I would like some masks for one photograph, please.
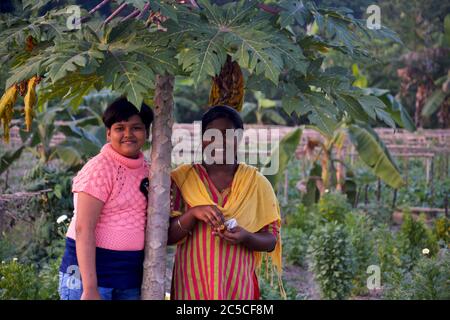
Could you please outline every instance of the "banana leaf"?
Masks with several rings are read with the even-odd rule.
[[[348,126],[348,134],[357,151],[360,158],[372,171],[376,175],[393,188],[400,188],[404,183],[398,168],[394,160],[387,149],[384,144],[373,129],[363,124],[353,124]]]
[[[282,180],[285,171],[289,162],[294,155],[300,140],[302,132],[300,128],[297,128],[283,137],[280,141],[278,146],[274,149],[270,158],[266,165],[262,168],[261,173],[265,175],[272,185],[276,190],[278,182]],[[278,161],[279,164],[278,169],[276,174],[271,175],[267,174],[269,168],[274,161]]]

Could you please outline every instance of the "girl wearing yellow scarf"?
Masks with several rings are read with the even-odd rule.
[[[281,256],[281,243],[279,235],[280,221],[279,205],[274,192],[268,180],[253,167],[236,161],[230,164],[206,164],[204,160],[203,165],[183,165],[174,170],[172,174],[173,186],[172,191],[172,212],[169,230],[169,244],[177,244],[177,248],[173,273],[171,299],[240,299],[259,299],[259,288],[256,273],[260,268],[264,254],[269,256],[280,277],[282,269]],[[230,141],[225,141],[225,131],[232,129],[243,129],[243,123],[238,112],[228,106],[215,106],[205,113],[202,119],[202,133],[209,129],[219,129],[223,136],[224,163],[226,151],[230,146]],[[237,226],[229,229],[224,227],[225,222],[235,218]],[[213,142],[203,140],[203,149]],[[237,150],[237,140],[233,144],[235,155]],[[214,149],[213,156],[218,149]]]

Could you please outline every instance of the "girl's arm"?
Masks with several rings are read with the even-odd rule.
[[[187,211],[186,213],[180,216],[176,217],[170,218],[170,222],[168,236],[168,245],[173,245],[188,235],[195,225],[196,221],[195,217]],[[181,226],[183,229],[180,228],[180,224]]]
[[[270,252],[274,250],[276,245],[277,239],[272,233],[264,231],[259,231],[261,232],[254,233],[248,232],[248,236],[247,237],[243,243],[249,250],[258,251],[263,251]]]
[[[223,232],[214,232],[213,234],[220,237],[233,244],[242,244],[250,250],[255,251],[263,251],[270,252],[274,250],[276,245],[277,239],[275,235],[269,232],[265,231],[261,231],[254,233],[252,233],[239,226],[238,226],[230,230],[226,230]]]
[[[202,221],[210,225],[214,228],[220,227],[224,223],[225,219],[223,215],[217,207],[209,205],[203,205],[199,206],[193,207],[187,210],[183,215],[176,217],[170,219],[169,231],[168,236],[168,245],[172,245],[176,243],[189,234],[195,225],[197,220]]]
[[[97,287],[96,262],[96,246],[95,231],[96,225],[104,204],[103,202],[88,194],[83,192],[78,193],[77,206],[77,214],[75,230],[76,230],[76,251],[83,287],[82,300],[91,300],[101,299]]]

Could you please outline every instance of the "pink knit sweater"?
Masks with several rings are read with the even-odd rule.
[[[105,144],[100,153],[86,163],[73,180],[72,192],[74,193],[74,216],[68,229],[67,236],[76,240],[75,226],[76,222],[77,192],[84,192],[104,202],[104,206],[99,218],[95,231],[97,247],[113,250],[126,251],[142,250],[144,246],[144,233],[146,222],[146,198],[140,190],[141,181],[148,176],[148,167],[141,152],[138,159],[132,159],[121,155],[114,150],[110,144]]]

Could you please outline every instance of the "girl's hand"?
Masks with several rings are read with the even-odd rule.
[[[225,220],[225,219],[222,213],[216,206],[208,205],[201,205],[203,206],[198,206],[190,208],[188,211],[191,214],[198,220],[202,221],[211,225],[212,226],[210,227],[217,228],[224,224]]]
[[[222,232],[219,232],[213,231],[213,235],[218,236],[223,239],[233,244],[239,244],[243,243],[247,241],[251,235],[251,233],[239,226],[236,227],[230,230],[226,230]]]
[[[81,300],[102,300],[100,295],[98,291],[99,290],[91,290],[87,291],[83,290],[81,297]]]

